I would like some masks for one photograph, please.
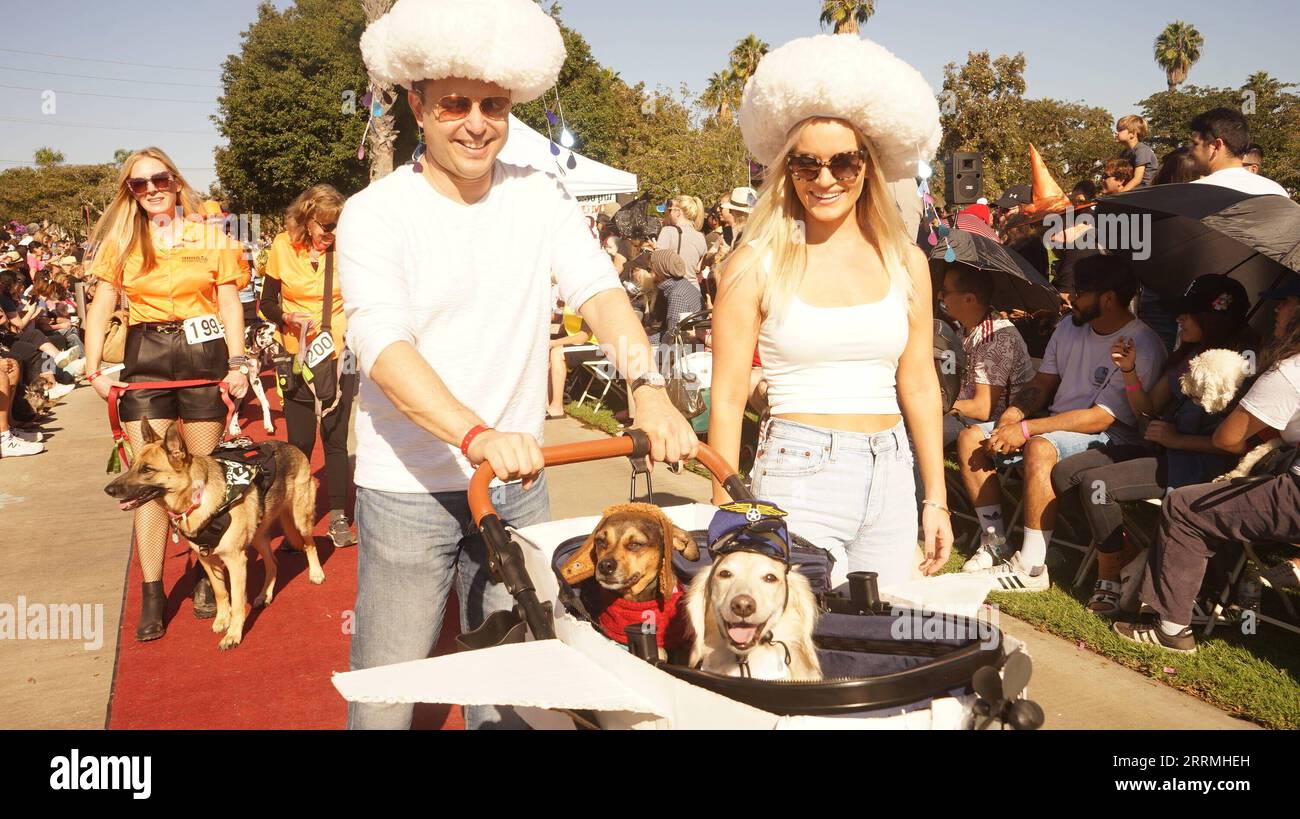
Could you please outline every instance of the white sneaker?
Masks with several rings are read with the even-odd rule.
[[[18,457],[38,454],[45,451],[44,443],[25,441],[9,433],[0,438],[0,458]]]
[[[84,358],[80,358],[62,367],[65,371],[74,377],[79,377],[85,373],[85,368],[86,364]]]
[[[75,389],[75,384],[56,384],[47,390],[47,398],[51,401],[58,401],[70,393]]]
[[[10,430],[10,434],[24,441],[39,443],[44,441],[44,436],[43,432],[32,430],[23,430],[14,428]]]
[[[997,584],[993,591],[1022,592],[1031,592],[1044,591],[1050,588],[1050,581],[1046,565],[1034,568],[1039,574],[1031,574],[1031,570],[1022,564],[1020,553],[1018,550],[1008,561],[982,572],[993,576]]]
[[[977,551],[962,565],[962,573],[973,573],[984,572],[1006,562],[1010,556],[1010,551],[1005,539],[1001,539],[1001,549],[992,543],[992,538],[987,532],[981,534],[981,543]]]
[[[73,349],[67,349],[60,352],[53,357],[55,364],[61,368],[70,360],[73,353]]]

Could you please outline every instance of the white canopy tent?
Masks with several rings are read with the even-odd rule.
[[[617,169],[583,156],[560,146],[560,156],[553,155],[551,141],[547,136],[532,129],[512,114],[509,119],[509,138],[498,157],[502,162],[531,167],[557,175],[565,184],[571,194],[579,199],[596,196],[608,197],[607,201],[613,201],[613,195],[637,192],[637,175]],[[577,163],[571,170],[567,165],[571,152]]]

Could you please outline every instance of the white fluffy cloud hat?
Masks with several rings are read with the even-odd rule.
[[[810,36],[792,41],[766,54],[746,85],[740,113],[740,124],[746,145],[759,164],[772,165],[778,158],[792,128],[813,115],[852,121],[872,142],[888,182],[916,176],[917,160],[929,161],[939,146],[941,131],[936,95],[919,72],[880,45],[852,34]]]
[[[558,25],[534,0],[397,0],[389,12],[370,25],[360,38],[361,52],[368,69],[378,80],[407,88],[422,80],[454,77],[492,82],[510,90],[514,103],[526,103],[539,97],[555,84],[567,53]]]

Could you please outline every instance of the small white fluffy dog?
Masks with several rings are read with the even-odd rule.
[[[1245,357],[1236,351],[1224,349],[1213,349],[1202,352],[1190,360],[1188,372],[1180,378],[1180,385],[1184,393],[1210,414],[1222,412],[1236,396],[1242,384],[1251,372],[1251,365]],[[1223,482],[1248,475],[1257,462],[1270,452],[1284,444],[1280,439],[1275,439],[1258,446],[1245,454],[1233,470],[1216,478],[1214,482]]]
[[[753,552],[737,551],[717,557],[710,572],[701,572],[690,584],[684,603],[693,633],[690,664],[714,673],[777,680],[820,680],[822,675],[812,636],[817,614],[815,598],[807,578],[773,558]]]

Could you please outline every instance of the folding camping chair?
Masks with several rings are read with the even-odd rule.
[[[1207,611],[1199,599],[1193,608],[1192,624],[1205,624],[1203,635],[1208,637],[1219,624],[1233,622],[1225,615],[1227,602],[1241,579],[1249,560],[1259,569],[1266,565],[1259,557],[1257,549],[1262,544],[1247,542],[1241,542],[1242,551],[1219,593]],[[1286,591],[1274,588],[1274,593],[1278,596],[1286,613],[1286,620],[1267,615],[1262,612],[1262,597],[1261,600],[1261,611],[1256,614],[1258,620],[1300,635],[1300,621]]]
[[[599,411],[602,407],[611,390],[617,395],[622,395],[626,398],[626,388],[614,364],[606,358],[582,362],[582,367],[591,374],[583,393],[578,402],[581,406],[590,397],[595,398],[594,410]],[[599,383],[603,385],[598,396],[594,393]]]

